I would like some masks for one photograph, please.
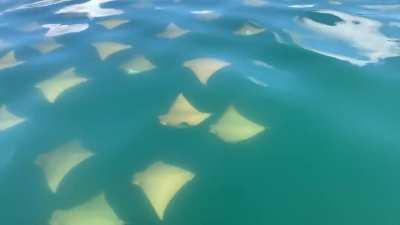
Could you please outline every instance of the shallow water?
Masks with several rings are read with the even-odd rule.
[[[0,4],[0,215],[1,225],[83,225],[156,224],[191,225],[217,224],[332,225],[342,224],[361,225],[391,225],[400,223],[400,118],[399,90],[400,78],[400,4],[394,0],[311,1],[213,0],[198,1],[190,0],[97,0],[86,1],[68,0],[45,0],[37,2],[22,0],[2,0]],[[164,200],[167,192],[182,183],[165,208],[162,217],[146,191],[139,183],[138,175],[150,170],[155,165],[165,165],[177,169],[172,176],[164,166],[147,186]],[[107,221],[104,214],[94,209],[91,214],[79,207],[80,214],[61,219],[56,216],[86,204],[103,192],[110,211],[122,222]],[[180,93],[192,108],[181,111],[170,110]],[[205,79],[204,71],[218,64],[222,65]],[[105,28],[104,21],[118,20],[112,29]],[[232,106],[242,117],[226,116]],[[164,31],[171,23],[175,24],[180,32]],[[100,55],[99,44],[114,54]],[[182,170],[191,177],[183,183]],[[208,59],[201,65],[191,59]],[[58,170],[69,167],[61,177]],[[61,151],[61,156],[46,157]]]

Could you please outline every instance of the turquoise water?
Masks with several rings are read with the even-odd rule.
[[[19,1],[3,0],[0,4],[0,218],[2,225],[150,225],[154,224],[187,225],[219,224],[284,225],[302,224],[307,225],[394,225],[400,223],[400,92],[400,5],[398,1],[270,1],[254,0],[241,1],[147,0],[137,1],[97,0],[85,1],[69,0]],[[191,113],[170,111],[180,93],[192,107]],[[141,187],[138,174],[148,174],[158,165],[162,165]],[[94,198],[103,194],[106,200],[87,209]],[[172,188],[178,186],[164,208],[160,206]],[[204,71],[220,64],[205,82]],[[102,59],[100,44],[113,53]],[[232,108],[242,116],[229,117]],[[192,59],[209,59],[199,64]],[[169,115],[170,120],[164,121],[162,115]],[[176,125],[171,118],[181,121]]]

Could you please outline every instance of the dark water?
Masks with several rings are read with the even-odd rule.
[[[55,215],[86,204],[103,192],[112,213],[126,224],[139,225],[165,224],[176,225],[235,224],[270,225],[396,225],[400,223],[400,5],[398,1],[280,1],[154,0],[130,1],[94,0],[68,11],[74,5],[87,2],[73,0],[36,2],[3,0],[0,6],[0,97],[0,225],[120,225],[104,219],[104,214],[95,210],[89,216],[85,210],[67,219],[55,220]],[[166,207],[162,220],[141,188],[132,182],[136,174],[152,167],[157,161],[195,176],[182,186]],[[43,167],[38,162],[44,155],[56,152],[71,141],[86,149],[86,157],[72,166],[61,180],[56,189],[52,189]],[[242,116],[266,129],[244,140],[231,143],[210,131],[232,105]],[[195,125],[181,124],[177,127],[162,124],[158,116],[166,114],[180,92],[198,111],[212,114]],[[205,85],[183,64],[189,60],[208,57],[230,63],[214,73]],[[56,99],[47,98],[39,85],[71,69],[80,82],[60,93]],[[153,64],[152,69],[131,75],[120,66],[138,56],[143,56]],[[131,46],[102,60],[93,43],[112,42]],[[188,31],[179,37],[159,35],[171,22]],[[47,170],[54,171],[70,159],[64,155],[49,161],[55,164]],[[238,31],[245,23],[258,30],[254,35],[240,35]],[[125,22],[111,30],[98,23],[111,19]],[[59,45],[54,51],[40,52],[38,47],[42,43]],[[229,126],[227,133],[241,132],[246,129],[242,126]],[[165,182],[153,187],[160,192],[168,181],[174,183],[173,177],[167,177]],[[60,89],[60,84],[51,83],[48,90]],[[80,147],[64,149],[66,155]],[[211,66],[209,62],[198,66],[203,69]],[[235,117],[227,124],[235,124]]]

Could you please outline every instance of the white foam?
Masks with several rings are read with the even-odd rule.
[[[253,83],[259,86],[264,87],[268,87],[268,84],[263,81],[261,81],[261,80],[257,78],[252,76],[248,76],[247,79]]]
[[[400,4],[387,4],[383,5],[379,4],[380,5],[376,4],[378,5],[363,5],[360,7],[367,9],[377,10],[386,11],[400,11]]]
[[[68,2],[73,0],[42,0],[36,2],[25,4],[15,7],[8,9],[4,11],[3,12],[3,13],[10,12],[27,9],[36,8],[40,8],[49,6],[59,4],[64,2]]]
[[[290,5],[287,7],[294,8],[311,8],[315,7],[315,4],[300,4],[298,5]]]
[[[45,24],[41,26],[44,28],[45,28],[49,29],[45,35],[45,36],[49,37],[53,37],[62,35],[70,33],[75,33],[80,32],[86,30],[90,26],[86,23],[82,24],[69,24],[71,25],[63,24]]]
[[[56,10],[56,14],[75,13],[81,13],[85,14],[90,18],[103,17],[122,14],[124,12],[121,10],[109,8],[102,8],[101,5],[108,2],[112,2],[116,0],[91,0],[84,3],[67,6],[57,11]]]
[[[220,13],[217,12],[213,10],[193,10],[189,12],[194,15],[198,18],[198,19],[206,21],[209,21],[217,19],[221,16]]]
[[[299,24],[306,29],[315,33],[315,35],[302,35],[298,36],[293,31],[292,35],[293,39],[297,39],[298,44],[305,48],[324,55],[346,61],[359,66],[363,66],[370,63],[375,63],[383,59],[400,55],[400,47],[398,43],[396,43],[396,39],[390,38],[384,35],[380,30],[382,24],[378,21],[363,17],[355,16],[345,13],[337,11],[326,10],[318,11],[320,13],[333,15],[343,20],[333,25],[329,25],[317,22],[308,18],[303,18],[299,20]],[[329,44],[323,45],[324,41],[331,41],[337,46],[333,46]],[[345,51],[337,52],[336,49],[347,50]]]

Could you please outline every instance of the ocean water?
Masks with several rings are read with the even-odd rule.
[[[299,1],[291,0],[62,0],[1,0],[0,5],[0,225],[213,225],[304,225],[398,225],[400,221],[400,4],[397,0],[321,0]]]

